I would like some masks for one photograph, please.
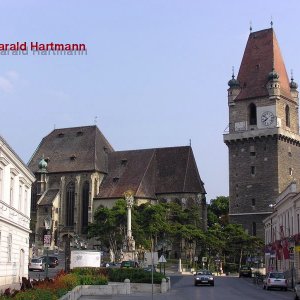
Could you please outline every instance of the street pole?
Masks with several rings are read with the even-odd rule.
[[[46,247],[46,264],[45,268],[46,266],[45,271],[45,278],[48,278],[48,258],[49,260],[48,255],[48,247]]]
[[[152,300],[153,300],[154,293],[153,288],[153,283],[154,279],[153,281],[154,265],[154,260],[153,245],[153,239],[151,236],[151,266],[152,264],[151,273],[151,277],[152,293]]]

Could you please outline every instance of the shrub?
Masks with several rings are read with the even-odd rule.
[[[110,281],[121,282],[122,282],[126,279],[130,279],[130,282],[137,283],[151,283],[152,279],[151,276],[152,278],[151,272],[143,270],[144,269],[109,269],[109,273],[108,276]],[[166,278],[163,274],[155,272],[154,271],[153,278],[153,282],[156,283],[160,284],[163,278]]]
[[[14,298],[16,300],[55,300],[59,299],[58,296],[53,293],[53,291],[49,290],[35,289],[31,289],[33,290],[28,290],[23,292],[19,292]]]

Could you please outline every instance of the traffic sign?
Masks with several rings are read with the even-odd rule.
[[[44,247],[50,247],[51,243],[51,235],[49,234],[45,235],[44,236]]]
[[[161,256],[158,261],[160,263],[166,263],[167,262],[164,256],[165,255],[161,255]]]

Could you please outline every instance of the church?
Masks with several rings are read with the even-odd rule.
[[[79,127],[56,129],[43,138],[29,162],[29,167],[37,179],[33,186],[32,193],[31,214],[34,234],[31,241],[34,245],[36,255],[42,250],[45,234],[51,234],[52,238],[50,249],[62,248],[65,240],[71,238],[73,244],[78,242],[80,247],[92,249],[96,247],[94,240],[87,240],[88,223],[93,222],[93,216],[99,204],[111,208],[118,199],[124,199],[124,193],[130,189],[134,194],[134,200],[137,205],[147,202],[153,203],[175,201],[184,207],[190,205],[196,204],[200,211],[202,229],[206,229],[206,201],[204,184],[201,180],[191,146],[170,147],[122,151],[115,151],[96,125]],[[44,222],[48,216],[53,222],[49,233],[46,229]]]
[[[289,81],[285,65],[273,27],[255,32],[250,32],[238,74],[236,80],[234,73],[228,84],[229,131],[223,135],[224,143],[228,146],[229,156],[229,192],[230,196],[229,215],[231,222],[242,224],[249,234],[263,238],[264,232],[263,219],[267,218],[272,212],[272,206],[279,195],[294,181],[299,181],[300,173],[300,145],[298,108],[299,104],[297,85],[292,76]]]

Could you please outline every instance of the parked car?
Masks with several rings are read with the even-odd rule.
[[[272,288],[279,288],[284,290],[287,291],[287,287],[288,283],[286,278],[285,277],[284,273],[280,272],[269,272],[263,281],[263,288],[268,290]]]
[[[298,282],[295,286],[295,298],[293,299],[298,300],[300,299],[300,282]]]
[[[201,270],[203,271],[198,271],[194,276],[194,284],[195,286],[199,284],[207,284],[213,286],[214,286],[214,278],[211,272],[207,270]]]
[[[138,262],[133,261],[129,260],[130,261],[122,261],[120,268],[138,268],[139,266]]]
[[[41,257],[48,265],[48,267],[53,268],[54,268],[59,264],[58,262],[58,258],[55,256],[43,256]]]
[[[46,267],[46,263],[43,258],[32,258],[29,263],[28,267],[29,271],[37,270],[40,271],[44,271]]]
[[[250,267],[246,266],[241,266],[241,267],[239,271],[239,277],[251,277],[252,275],[252,271]]]

